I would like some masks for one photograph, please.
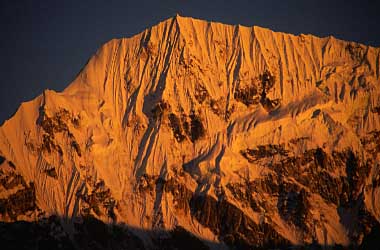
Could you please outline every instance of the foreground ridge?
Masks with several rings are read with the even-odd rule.
[[[55,226],[57,237],[41,234],[37,240],[71,248],[123,249],[126,245],[136,249],[174,249],[191,243],[205,249],[244,249],[298,246],[313,247],[336,246],[367,247],[374,242],[380,219],[380,146],[380,49],[331,37],[321,38],[310,35],[295,36],[258,27],[244,27],[204,21],[177,15],[130,38],[114,39],[102,46],[68,87],[61,94],[49,89],[33,100],[22,104],[14,116],[3,124],[0,130],[0,208],[2,239],[12,243],[22,227],[40,233]],[[97,238],[94,228],[110,236]]]

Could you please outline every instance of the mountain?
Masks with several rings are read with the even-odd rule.
[[[22,247],[80,249],[186,249],[192,246],[202,249],[240,249],[288,247],[367,247],[377,242],[376,234],[380,228],[380,49],[331,37],[321,38],[310,35],[295,36],[258,27],[234,26],[182,17],[177,15],[130,38],[114,39],[103,45],[66,89],[59,93],[49,89],[33,100],[22,104],[14,116],[0,127],[0,212],[2,241]]]

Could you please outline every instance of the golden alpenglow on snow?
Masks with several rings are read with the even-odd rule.
[[[228,25],[183,17],[177,15],[129,38],[111,40],[101,47],[69,86],[61,92],[46,90],[34,100],[22,103],[15,115],[0,127],[0,213],[3,238],[21,235],[26,230],[25,242],[41,236],[50,249],[133,249],[264,249],[295,247],[348,247],[368,249],[366,245],[379,235],[380,223],[380,49],[331,37],[320,38],[310,35],[295,36],[254,26]]]

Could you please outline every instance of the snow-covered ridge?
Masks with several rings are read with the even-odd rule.
[[[295,36],[258,27],[247,27],[202,21],[177,15],[130,38],[112,40],[101,47],[71,84],[61,94],[49,89],[34,100],[22,104],[16,114],[0,128],[1,177],[8,182],[17,175],[25,181],[18,185],[1,186],[1,197],[17,197],[18,190],[29,190],[32,182],[36,208],[21,209],[19,217],[4,211],[1,220],[30,219],[53,214],[70,218],[91,215],[105,222],[116,222],[147,230],[160,228],[171,229],[178,225],[202,239],[232,245],[237,242],[236,230],[242,235],[240,240],[250,245],[262,245],[266,242],[277,242],[272,239],[248,239],[251,232],[246,228],[242,231],[232,222],[234,229],[224,229],[218,223],[222,214],[206,212],[216,204],[245,221],[254,232],[264,228],[277,238],[279,244],[359,244],[368,231],[348,226],[347,218],[361,224],[361,218],[352,217],[353,209],[359,209],[375,220],[380,220],[379,156],[380,106],[380,49],[331,37],[321,38],[310,35]],[[291,213],[304,213],[301,223]],[[341,189],[342,195],[335,193],[331,186]],[[288,203],[295,203],[298,210],[294,210]]]

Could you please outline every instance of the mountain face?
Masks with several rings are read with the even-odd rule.
[[[295,36],[257,27],[233,26],[176,16],[130,38],[114,39],[102,46],[68,87],[61,94],[49,89],[33,100],[22,104],[15,115],[0,127],[0,228],[2,241],[24,247],[78,249],[184,249],[193,246],[202,249],[244,249],[292,246],[317,246],[369,247],[376,239],[380,226],[380,49],[331,37],[321,38],[310,35]]]

